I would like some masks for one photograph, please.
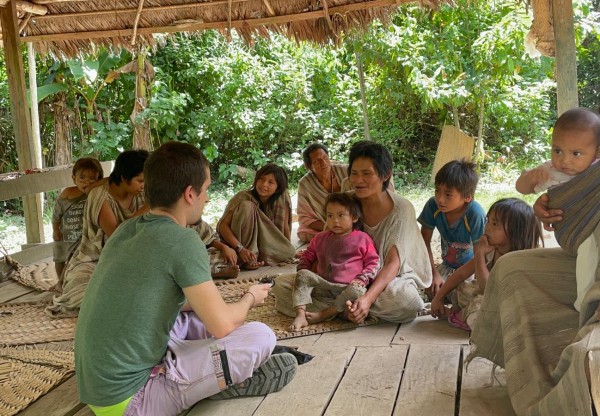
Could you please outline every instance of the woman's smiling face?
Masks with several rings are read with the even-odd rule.
[[[357,198],[365,198],[382,192],[384,179],[379,176],[371,159],[366,157],[359,157],[354,160],[351,167],[349,179],[355,190],[355,194]]]

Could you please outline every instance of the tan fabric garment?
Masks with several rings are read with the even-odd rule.
[[[559,248],[520,251],[509,253],[498,260],[490,275],[476,327],[472,334],[473,349],[468,358],[484,357],[506,369],[507,385],[513,407],[518,415],[573,415],[592,416],[591,399],[584,369],[585,356],[591,351],[600,351],[600,324],[594,315],[600,300],[600,264],[595,269],[595,283],[586,295],[580,314],[572,306],[576,298],[575,258]],[[600,238],[600,223],[593,232]],[[600,374],[591,374],[592,379],[600,380]],[[595,397],[596,402],[600,403],[600,397]]]
[[[228,203],[222,216],[217,225],[217,230],[223,219],[229,212],[233,213],[230,228],[241,244],[258,255],[258,259],[272,265],[282,262],[292,261],[296,250],[283,233],[285,225],[291,230],[291,200],[287,191],[281,195],[275,203],[273,208],[263,212],[259,207],[259,203],[249,191],[240,191]]]
[[[126,210],[120,207],[116,200],[108,193],[109,183],[106,183],[90,191],[84,209],[82,241],[67,264],[64,272],[63,291],[61,295],[54,296],[52,305],[47,308],[49,315],[56,316],[77,316],[87,286],[95,268],[107,238],[99,224],[99,216],[102,205],[106,200],[111,208],[119,224],[129,218],[144,205],[144,198],[142,194],[133,198],[131,206]]]
[[[390,214],[374,227],[365,227],[365,231],[371,236],[382,259],[391,247],[395,247],[398,252],[401,263],[397,277],[389,283],[385,290],[380,294],[370,310],[370,315],[389,322],[408,322],[414,320],[424,304],[418,292],[418,288],[425,288],[431,285],[432,276],[428,253],[418,227],[414,208],[408,200],[393,192],[388,192],[394,203],[394,208]],[[292,295],[295,273],[279,276],[273,290],[277,298],[277,309],[281,312],[289,315],[293,305]],[[313,301],[313,306],[322,309],[324,302],[317,303]]]
[[[311,238],[319,232],[310,228],[310,224],[316,221],[326,222],[325,204],[327,197],[330,193],[330,190],[326,190],[319,182],[315,174],[309,172],[301,178],[298,184],[298,199],[296,213],[297,211],[299,225],[297,234],[301,241],[307,242],[310,239],[304,237],[309,236]],[[341,165],[337,164],[331,166],[331,170],[337,181],[337,183],[341,185],[343,181],[347,176],[347,165]]]
[[[211,273],[218,273],[222,268],[229,267],[229,265],[224,257],[222,252],[213,247],[207,247],[215,240],[219,241],[219,237],[215,230],[207,223],[202,220],[197,224],[189,226],[197,232],[200,238],[206,246],[209,257],[209,260],[211,269]]]

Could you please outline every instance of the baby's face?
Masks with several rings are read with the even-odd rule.
[[[561,129],[553,131],[552,142],[552,164],[554,168],[568,175],[572,176],[581,173],[591,165],[598,155],[599,149],[597,142],[591,130],[581,131],[576,131]]]
[[[84,170],[78,170],[75,175],[72,176],[74,183],[81,192],[87,193],[88,189],[90,185],[98,180],[98,172],[86,169]]]

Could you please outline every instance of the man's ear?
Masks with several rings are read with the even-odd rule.
[[[192,203],[195,196],[194,193],[193,187],[190,185],[188,185],[184,190],[182,194],[184,200],[189,203]]]

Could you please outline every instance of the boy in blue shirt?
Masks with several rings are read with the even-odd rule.
[[[425,291],[431,300],[448,276],[464,264],[473,258],[473,246],[483,234],[485,228],[486,214],[481,205],[473,200],[479,177],[475,171],[475,165],[463,159],[449,162],[442,167],[435,176],[435,196],[429,199],[425,205],[418,219],[422,226],[421,232],[429,254],[433,275],[432,286]],[[436,267],[434,263],[431,247],[431,238],[436,227],[441,235],[442,264]]]

